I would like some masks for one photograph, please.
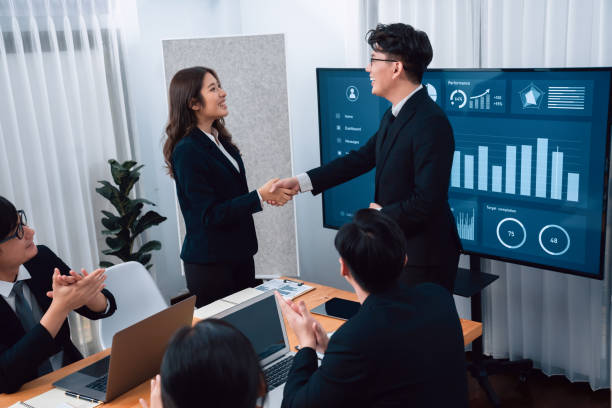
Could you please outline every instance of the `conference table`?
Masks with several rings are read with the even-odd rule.
[[[0,407],[7,407],[20,401],[25,401],[51,389],[52,383],[110,354],[110,349],[106,349],[53,372],[24,384],[17,393],[9,394],[0,394]],[[309,310],[334,297],[356,301],[357,299],[354,293],[315,283],[303,281],[293,278],[289,278],[293,281],[300,281],[316,289],[297,297],[294,301],[304,301]],[[148,401],[150,388],[149,381],[145,382],[132,389],[110,402],[102,405],[103,407],[140,408],[139,399],[144,398]],[[466,346],[482,335],[482,323],[461,319],[464,341]],[[335,331],[343,324],[344,320],[318,315],[314,315],[327,332]],[[289,342],[293,351],[298,344],[297,339],[292,329],[286,324]],[[194,318],[194,325],[200,319]]]

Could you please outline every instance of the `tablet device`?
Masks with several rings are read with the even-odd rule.
[[[316,307],[311,310],[312,313],[318,314],[340,319],[347,320],[349,319],[357,313],[361,305],[357,302],[339,298],[334,297],[322,304]]]

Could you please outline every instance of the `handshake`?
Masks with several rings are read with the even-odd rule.
[[[289,178],[281,179],[277,178],[271,179],[258,189],[259,194],[264,201],[271,205],[278,206],[282,206],[292,199],[300,190],[300,186],[296,177]]]

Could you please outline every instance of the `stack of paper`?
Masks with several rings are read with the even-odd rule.
[[[262,292],[253,288],[247,288],[204,306],[198,309],[193,313],[195,317],[202,320],[212,317],[236,305],[261,294]]]
[[[10,408],[92,408],[101,404],[97,402],[90,402],[72,397],[66,395],[65,391],[55,388],[54,388],[49,391],[39,395],[24,402],[19,402],[9,407]]]

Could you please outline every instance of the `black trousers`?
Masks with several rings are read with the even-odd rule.
[[[453,295],[453,292],[457,271],[460,253],[458,249],[447,256],[440,265],[430,266],[424,266],[406,265],[400,277],[400,281],[412,286],[425,282],[432,282],[444,287]]]
[[[241,260],[210,264],[184,263],[187,286],[191,294],[196,294],[196,307],[201,307],[236,292],[249,287],[253,287],[255,283],[255,271],[253,258],[251,257]]]

